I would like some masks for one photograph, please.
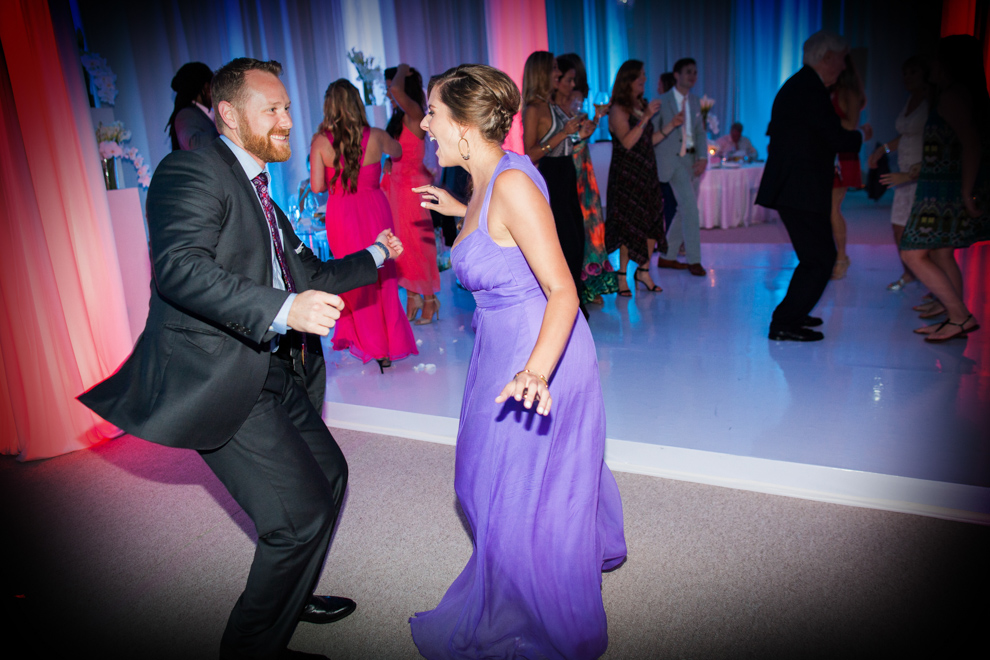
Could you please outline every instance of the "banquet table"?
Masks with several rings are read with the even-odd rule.
[[[780,217],[776,212],[754,204],[764,168],[764,163],[747,164],[710,164],[701,178],[698,196],[699,211],[701,228],[707,229],[720,228],[724,229],[766,222]]]

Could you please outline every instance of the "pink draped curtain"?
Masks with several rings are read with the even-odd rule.
[[[115,431],[74,399],[77,395],[112,373],[128,354],[133,344],[127,321],[122,285],[96,142],[70,23],[54,23],[47,2],[36,0],[0,1],[0,176],[0,434],[0,451],[28,460],[50,457],[90,446]],[[68,7],[59,3],[56,14],[67,18]]]
[[[533,51],[548,51],[548,37],[546,7],[545,2],[531,2],[527,0],[485,0],[489,64],[508,74],[522,91],[523,72],[526,59]],[[505,143],[505,148],[518,153],[523,153],[521,117],[517,114]]]

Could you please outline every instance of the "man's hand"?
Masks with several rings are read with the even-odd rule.
[[[326,336],[339,318],[341,311],[344,307],[344,303],[340,296],[316,290],[306,290],[296,295],[289,310],[287,321],[287,325],[294,330]]]
[[[384,244],[389,252],[388,258],[395,259],[403,253],[404,249],[400,240],[390,229],[384,229],[375,240]]]
[[[861,125],[860,129],[863,131],[863,137],[865,142],[872,140],[873,134],[872,126],[868,123]]]
[[[695,162],[693,166],[693,173],[694,177],[699,177],[703,174],[707,166],[707,159],[702,159]]]

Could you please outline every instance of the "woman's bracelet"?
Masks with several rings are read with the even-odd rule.
[[[517,377],[521,374],[525,373],[536,377],[543,382],[544,386],[548,388],[548,383],[547,378],[543,375],[532,371],[528,369],[523,369],[515,374],[515,377]]]
[[[543,145],[542,145],[541,149],[545,154],[550,152],[553,148],[548,141],[548,142]]]

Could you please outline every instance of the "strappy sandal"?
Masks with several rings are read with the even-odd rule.
[[[633,295],[631,291],[628,287],[628,285],[626,282],[625,277],[621,277],[619,281],[617,296],[622,297],[629,298]],[[622,286],[625,285],[625,288]]]
[[[664,291],[661,287],[655,284],[652,285],[652,287],[644,281],[638,276],[638,273],[643,272],[649,273],[649,267],[640,267],[636,269],[636,274],[634,274],[634,281],[638,284],[642,284],[647,291],[654,292],[658,293]]]
[[[938,338],[934,338],[929,335],[925,337],[925,341],[931,343],[939,343],[951,340],[957,338],[966,338],[968,334],[977,330],[980,328],[979,323],[968,329],[964,328],[965,324],[974,319],[971,313],[963,322],[958,323],[947,320],[940,324],[936,330],[932,334],[939,331],[947,325],[953,325],[960,328],[960,332],[947,337]]]
[[[894,291],[900,291],[910,283],[915,281],[914,278],[907,279],[903,274],[899,279],[891,283],[887,286],[887,290]]]

